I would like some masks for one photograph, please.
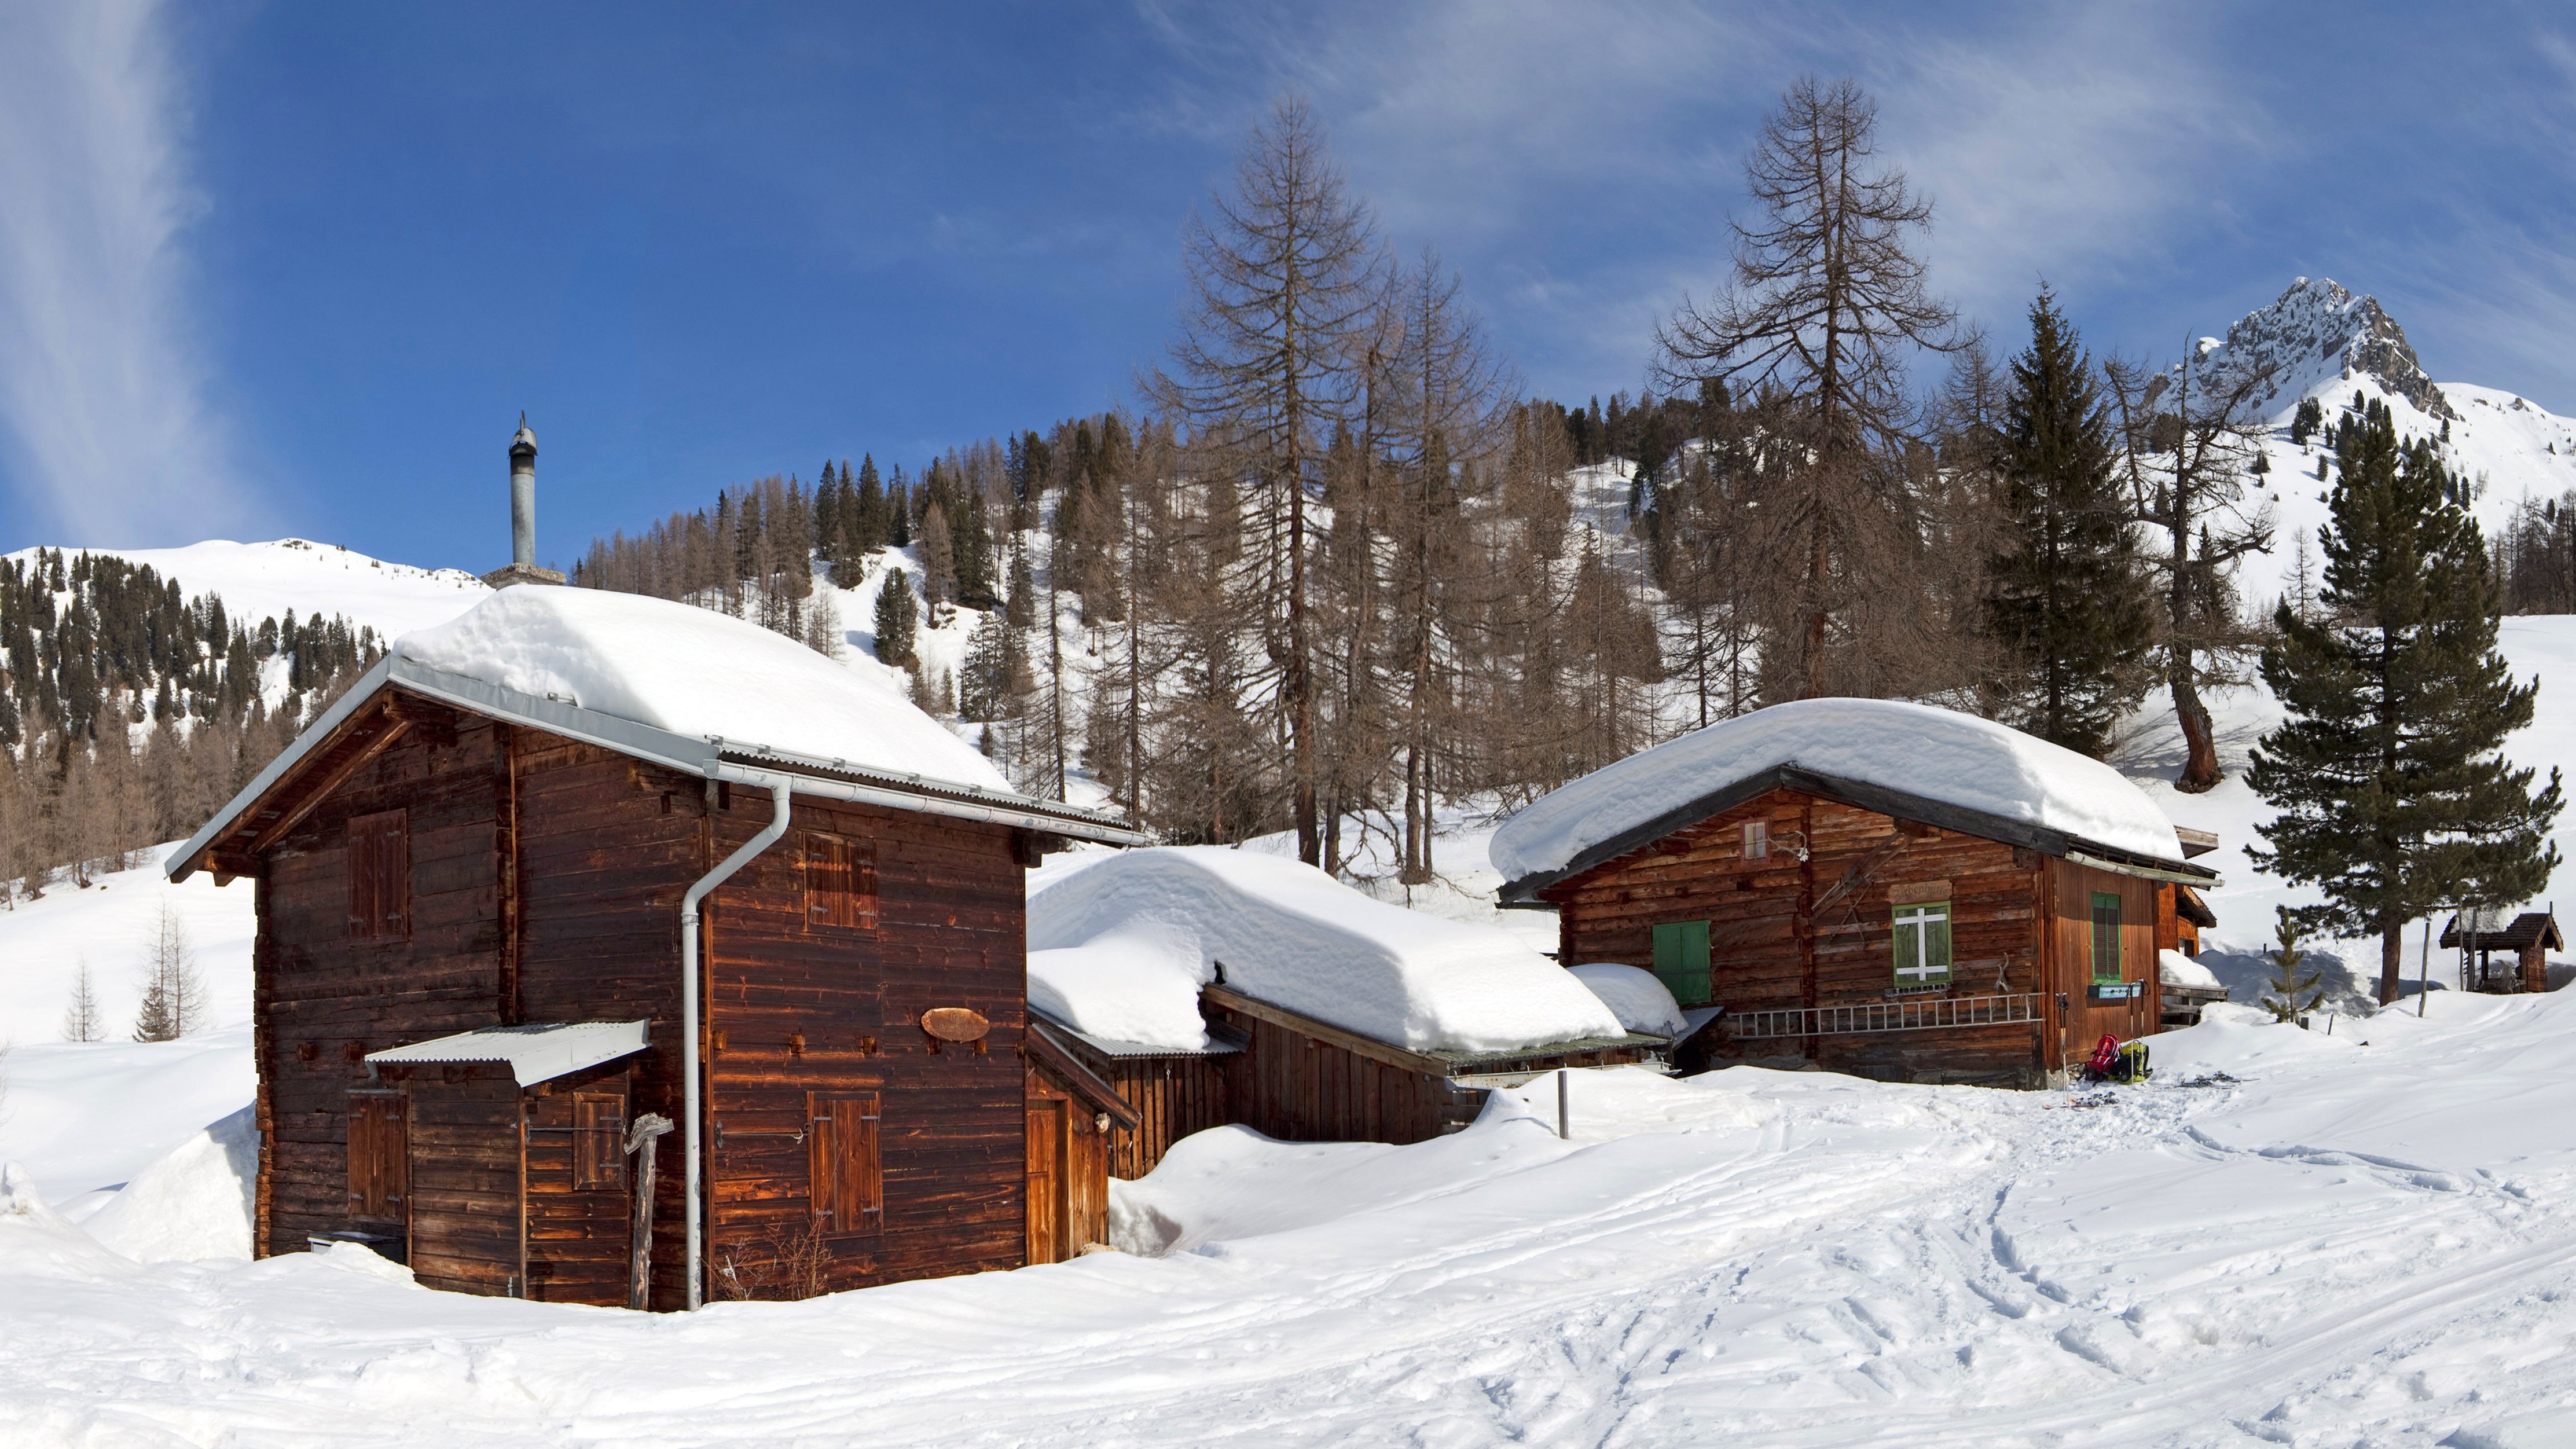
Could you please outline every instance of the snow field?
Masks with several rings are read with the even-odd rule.
[[[1136,1252],[784,1305],[721,1304],[689,1319],[472,1299],[411,1289],[346,1251],[252,1264],[129,1262],[40,1211],[0,1217],[0,1288],[14,1347],[0,1362],[0,1442],[456,1443],[827,1443],[862,1421],[878,1443],[1676,1443],[2017,1445],[2538,1443],[2576,1382],[2558,1349],[2576,1289],[2576,1001],[2523,999],[2435,998],[2431,1019],[2377,1017],[2352,1038],[2222,1021],[2157,1040],[2158,1082],[2130,1089],[2019,1094],[1737,1069],[1679,1083],[1630,1068],[1572,1073],[1573,1141],[1555,1137],[1553,1077],[1499,1095],[1470,1131],[1413,1147],[1274,1143],[1236,1129],[1191,1138],[1152,1177],[1118,1188],[1117,1227]]]

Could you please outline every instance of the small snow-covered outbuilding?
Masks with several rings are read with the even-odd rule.
[[[2057,1078],[2106,1034],[2128,1039],[2160,1029],[2158,950],[2182,944],[2181,924],[2207,918],[2199,899],[2176,894],[2218,879],[2189,858],[2216,844],[2196,831],[2188,844],[2151,798],[2109,766],[1986,720],[1928,706],[1884,700],[1819,699],[1776,705],[1693,733],[1626,759],[1536,801],[1501,828],[1491,845],[1505,906],[1558,911],[1561,960],[1619,962],[1653,969],[1684,1006],[1723,1006],[1724,1016],[1698,1039],[1713,1060],[1815,1065],[1882,1079],[2036,1086]]]
[[[1636,1062],[1655,1054],[1668,1039],[1629,1031],[1589,986],[1500,928],[1450,921],[1379,901],[1295,860],[1216,846],[1131,850],[1083,867],[1035,892],[1029,904],[1030,1006],[1138,1110],[1143,1127],[1113,1150],[1120,1176],[1142,1175],[1178,1137],[1215,1125],[1240,1124],[1286,1140],[1418,1141],[1463,1127],[1481,1107],[1483,1089],[1563,1067]]]
[[[784,1297],[1064,1257],[1104,1210],[1075,1184],[1103,1132],[1133,1115],[1080,1067],[1025,1041],[1023,873],[1056,836],[1132,845],[1146,838],[1102,814],[1014,794],[978,753],[907,703],[781,635],[678,602],[527,583],[500,590],[452,622],[407,636],[171,858],[170,873],[256,881],[257,1253],[301,1251],[311,1240],[354,1236],[405,1254],[421,1282],[463,1292],[676,1309],[708,1296]],[[652,1116],[673,1123],[648,1186],[642,1139]]]

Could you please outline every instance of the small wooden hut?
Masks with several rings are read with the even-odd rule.
[[[1140,1127],[1110,1147],[1116,1176],[1141,1177],[1182,1137],[1212,1127],[1240,1124],[1281,1140],[1411,1143],[1463,1129],[1482,1109],[1485,1091],[1559,1069],[1655,1062],[1673,1045],[1668,1038],[1626,1031],[1591,989],[1503,930],[1428,916],[1372,898],[1292,860],[1206,847],[1137,850],[1082,869],[1031,899],[1032,993],[1048,1034],[1135,1107]],[[1153,1018],[1163,1030],[1160,1045],[1115,1037],[1076,1024],[1088,1008],[1107,1021]],[[1072,967],[1050,964],[1057,955],[1082,958]]]
[[[2442,948],[2459,950],[2461,988],[2466,991],[2493,994],[2536,993],[2548,990],[2548,951],[2565,949],[2553,910],[2519,913],[2508,919],[2501,908],[2477,907],[2453,915],[2438,940]]]
[[[1505,907],[1556,910],[1563,962],[1618,962],[1652,968],[1684,1006],[1721,1005],[1725,1012],[1702,1038],[1712,1061],[1819,1067],[1883,1079],[2035,1087],[2059,1080],[2107,1034],[2125,1040],[2160,1030],[2157,951],[2186,915],[2176,890],[2213,884],[2151,800],[2111,768],[1993,723],[1926,706],[1835,698],[1774,706],[1646,751],[1536,802],[1499,831],[1493,846]]]
[[[1050,1255],[1097,1228],[1098,1202],[1068,1198],[1066,1169],[1124,1104],[1025,1035],[1024,872],[1060,837],[1131,845],[1144,838],[1103,814],[1012,794],[976,752],[894,696],[777,634],[674,602],[523,584],[500,591],[451,624],[405,638],[170,859],[173,880],[203,869],[257,890],[254,1025],[260,1155],[253,1242],[263,1256],[341,1235],[379,1243],[436,1288],[557,1301],[681,1308],[710,1295],[782,1297],[1028,1262],[1041,1218]],[[645,1183],[647,1114],[676,1123]]]

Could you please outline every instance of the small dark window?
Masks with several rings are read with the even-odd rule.
[[[880,1096],[876,1093],[810,1093],[809,1098],[809,1202],[817,1228],[826,1235],[874,1233],[883,1225],[882,1171],[880,1157]]]
[[[351,936],[364,940],[399,939],[408,934],[409,865],[406,811],[395,810],[350,818],[347,824],[346,872],[348,880]]]
[[[873,846],[832,835],[808,834],[806,860],[807,927],[873,930],[877,923],[878,902]]]
[[[2116,982],[2123,979],[2120,939],[2121,913],[2121,898],[2117,893],[2093,892],[2091,896],[2091,933],[2093,980],[2097,982]]]
[[[614,1093],[574,1093],[573,1098],[573,1188],[578,1191],[615,1189],[623,1185],[623,1134],[625,1123],[625,1097]]]
[[[359,1219],[401,1220],[408,1186],[404,1101],[396,1092],[355,1092],[348,1095],[348,1212]]]

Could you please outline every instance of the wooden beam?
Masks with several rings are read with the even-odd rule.
[[[353,733],[355,744],[339,763],[328,768],[319,777],[305,776],[307,784],[298,800],[271,823],[257,828],[258,833],[246,848],[253,854],[263,853],[310,815],[323,801],[412,727],[409,720],[379,717],[384,719],[370,739]]]
[[[1236,1011],[1397,1068],[1445,1079],[1451,1066],[1440,1059],[1365,1037],[1215,984],[1202,987],[1203,1000],[1219,1009]]]

